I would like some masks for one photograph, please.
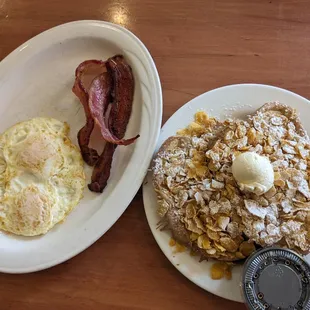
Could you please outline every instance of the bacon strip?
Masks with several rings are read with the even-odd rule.
[[[106,65],[108,72],[110,72],[114,82],[114,95],[113,93],[114,100],[111,112],[111,119],[110,128],[113,133],[118,137],[124,137],[126,130],[130,117],[132,111],[132,107],[134,92],[134,79],[131,67],[127,63],[122,55],[117,55],[109,59],[108,58]],[[136,138],[140,136],[138,135]]]
[[[117,146],[117,145],[110,143],[106,143],[105,147],[94,168],[92,175],[91,182],[88,186],[89,190],[102,193],[107,184],[108,179],[109,179],[114,152]]]
[[[110,131],[119,139],[123,139],[130,117],[132,108],[134,87],[134,80],[130,66],[125,61],[123,56],[116,56],[109,59],[107,63],[108,72],[110,72],[114,82],[114,93],[113,91],[114,100],[109,117],[109,123]],[[93,171],[91,182],[88,186],[91,191],[98,192],[102,192],[106,186],[109,179],[113,156],[117,145],[108,142],[105,146],[104,150],[96,164]],[[138,136],[133,139],[135,139],[140,136]]]
[[[98,74],[102,73],[107,71],[106,67],[105,62],[97,60],[88,60],[83,62],[78,66],[76,70],[75,75],[76,76],[74,85],[72,89],[73,93],[78,97],[84,108],[86,119],[86,123],[84,127],[82,127],[78,133],[78,141],[84,161],[89,165],[93,166],[97,161],[99,157],[97,151],[89,147],[90,137],[94,127],[95,123],[91,115],[90,110],[88,105],[89,97],[88,91],[92,81]]]
[[[110,73],[106,72],[97,76],[92,82],[91,86],[89,90],[89,107],[92,119],[97,123],[102,126],[101,131],[102,133],[102,127],[107,127],[108,121],[106,114],[107,109],[109,104],[111,100],[112,80]],[[107,141],[104,135],[102,134],[103,138]],[[99,120],[100,118],[100,124]]]
[[[89,93],[89,101],[88,103],[91,115],[101,130],[102,137],[108,142],[119,145],[128,145],[134,142],[139,136],[139,135],[129,139],[123,139],[130,116],[132,107],[134,85],[134,81],[131,69],[126,63],[121,56],[115,56],[117,57],[114,62],[114,57],[108,60],[107,64],[112,63],[112,67],[107,71],[112,75],[114,83],[114,101],[112,105],[111,114],[107,120],[105,113],[111,98],[106,96],[111,87],[107,82],[112,82],[106,78],[105,79],[101,76],[100,80],[96,78],[92,83]],[[119,58],[120,62],[116,63]]]

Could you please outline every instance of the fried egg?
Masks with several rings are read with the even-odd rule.
[[[0,229],[14,234],[26,236],[34,236],[47,233],[54,225],[65,219],[82,198],[86,181],[83,168],[83,161],[79,150],[70,140],[68,136],[70,130],[68,124],[51,118],[35,118],[17,124],[5,131],[0,137]]]

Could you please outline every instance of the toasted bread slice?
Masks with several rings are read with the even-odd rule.
[[[155,159],[153,163],[153,185],[156,192],[160,195],[164,194],[162,189],[166,187],[163,176],[163,172],[161,171],[161,167],[155,167],[156,163],[156,159],[163,158],[167,153],[172,152],[176,152],[190,149],[191,141],[189,137],[174,136],[167,139],[163,144],[159,150]],[[190,234],[185,228],[184,224],[181,222],[181,218],[179,213],[175,206],[174,202],[172,200],[163,220],[165,228],[166,226],[171,232],[176,241],[186,246],[190,246]]]
[[[281,246],[287,247],[300,253],[305,255],[310,253],[310,193],[308,185],[308,173],[309,165],[307,164],[302,170],[298,169],[290,162],[289,166],[275,170],[276,174],[281,174],[285,176],[285,182],[290,185],[290,190],[293,190],[292,185],[300,179],[300,185],[296,184],[296,192],[301,191],[298,198],[294,196],[292,204],[297,209],[306,214],[302,215],[297,211],[290,212],[286,210],[284,216],[280,217],[281,225],[284,236],[277,244]],[[268,129],[262,132],[268,137],[269,133],[281,132],[278,127],[283,127],[282,135],[277,138],[281,145],[283,141],[291,140],[298,145],[300,144],[307,151],[310,147],[310,142],[309,137],[295,109],[290,106],[277,102],[271,102],[263,105],[250,119],[252,120],[256,117],[263,118],[268,125]],[[309,155],[302,155],[296,151],[295,159],[298,164],[298,158],[305,162],[309,161]],[[283,200],[287,199],[286,186],[277,188],[277,194],[284,193]],[[279,125],[277,122],[273,123],[273,120],[281,118],[284,124]],[[254,240],[264,246],[266,245],[258,240]],[[280,213],[281,212],[283,207],[278,207]],[[275,160],[276,154],[271,158]],[[299,198],[305,200],[299,202]],[[288,156],[294,156],[289,153]],[[300,220],[304,217],[304,221]],[[288,149],[294,151],[294,146],[293,149]],[[302,209],[301,205],[305,206]],[[293,134],[289,132],[292,130]]]
[[[173,157],[173,154],[177,154],[183,152],[186,156],[190,156],[189,152],[193,146],[190,137],[174,136],[167,139],[163,144],[159,150],[153,164],[153,182],[154,188],[157,193],[159,206],[161,204],[162,198],[166,203],[163,210],[158,211],[162,217],[160,225],[171,232],[173,238],[180,244],[185,246],[198,255],[199,255],[201,260],[206,260],[210,258],[214,258],[218,260],[229,262],[239,260],[233,253],[226,252],[225,255],[221,255],[219,250],[211,254],[205,250],[198,247],[197,243],[191,240],[191,232],[186,229],[184,221],[182,219],[182,212],[170,195],[165,179],[165,174],[163,170],[163,161]],[[213,144],[214,140],[209,142]],[[218,133],[222,135],[222,131]]]
[[[299,135],[303,137],[308,138],[308,135],[302,124],[300,119],[295,109],[290,106],[277,102],[271,102],[265,104],[260,108],[258,109],[256,113],[261,113],[267,115],[267,114],[276,116],[281,115],[283,115],[295,125],[296,131]]]
[[[174,239],[200,255],[202,259],[213,258],[224,261],[234,261],[242,259],[249,255],[242,256],[242,246],[255,242],[257,246],[278,245],[292,249],[300,253],[305,254],[310,252],[310,190],[308,186],[309,156],[310,145],[308,136],[295,110],[291,107],[277,102],[265,104],[253,114],[243,126],[240,122],[232,120],[222,122],[218,121],[209,133],[201,136],[204,141],[204,148],[197,146],[197,136],[193,135],[171,137],[165,141],[154,160],[153,169],[153,184],[158,197],[159,213],[162,217],[162,224],[170,230]],[[273,164],[279,163],[274,169],[280,179],[273,187],[274,194],[267,193],[263,197],[240,192],[231,179],[227,184],[232,187],[238,197],[239,203],[232,202],[235,211],[230,213],[229,224],[238,224],[239,230],[236,234],[232,234],[226,227],[219,231],[215,231],[219,227],[214,221],[223,216],[225,212],[217,211],[211,215],[213,220],[209,226],[205,217],[203,221],[205,226],[195,235],[195,230],[201,223],[189,223],[196,219],[185,216],[189,203],[194,202],[198,218],[203,212],[204,205],[210,211],[219,204],[219,198],[209,197],[195,197],[190,193],[192,185],[201,187],[204,180],[192,176],[183,178],[179,171],[185,171],[188,163],[192,165],[192,158],[196,151],[201,152],[203,159],[210,170],[204,178],[213,181],[221,181],[217,176],[217,170],[211,171],[210,164],[210,157],[204,157],[207,151],[214,152],[210,156],[222,155],[227,145],[231,148],[230,153],[244,151],[253,151],[268,157]],[[257,202],[259,208],[268,207],[272,205],[274,214],[268,214],[268,219],[260,219],[244,205],[244,200],[250,200]],[[260,136],[252,143],[249,138],[239,151],[236,143],[244,130],[243,137],[254,131]],[[222,249],[229,238],[238,243],[240,248]],[[209,230],[219,234],[220,238],[215,242]],[[223,164],[229,169],[232,163],[232,157]],[[207,240],[199,241],[196,237],[207,236],[211,244]],[[189,193],[178,193],[178,186],[185,190]],[[297,185],[294,194],[291,187],[294,181]],[[169,179],[170,175],[174,181],[171,186]],[[183,194],[185,203],[180,206]],[[203,199],[205,204],[200,204],[198,199]],[[229,173],[224,175],[224,179],[229,177]],[[287,204],[282,204],[280,200],[285,200]],[[289,191],[292,197],[286,196]],[[228,189],[223,185],[223,191]],[[225,140],[232,135],[228,142]],[[218,190],[220,197],[222,190]]]

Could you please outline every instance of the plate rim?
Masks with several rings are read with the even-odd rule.
[[[140,167],[140,171],[134,181],[137,180],[136,184],[132,186],[133,190],[124,194],[122,199],[124,207],[122,207],[119,214],[102,230],[97,231],[96,235],[92,234],[88,239],[88,241],[77,247],[75,245],[70,251],[63,253],[57,258],[46,262],[19,268],[2,266],[0,261],[0,272],[5,273],[18,274],[34,272],[50,268],[66,261],[81,253],[93,244],[109,230],[123,214],[130,204],[141,186],[153,155],[159,137],[162,119],[163,103],[161,83],[155,63],[149,51],[142,41],[133,33],[127,29],[119,25],[99,20],[79,20],[61,24],[46,30],[34,36],[16,48],[4,58],[0,62],[0,81],[1,79],[1,73],[6,68],[15,68],[14,60],[23,53],[32,53],[31,49],[33,45],[36,46],[38,40],[41,40],[45,36],[67,28],[78,27],[94,29],[99,27],[112,30],[116,30],[131,38],[136,45],[140,48],[147,60],[147,65],[150,70],[150,75],[152,79],[151,85],[155,86],[154,95],[152,98],[157,109],[157,114],[154,120],[154,124],[150,129],[154,134],[150,136],[150,140],[146,147],[147,151],[144,156],[144,161]],[[41,45],[37,50],[37,52],[44,50],[45,46]],[[77,30],[76,35],[70,38],[79,37],[79,33]],[[98,37],[105,38],[104,33],[100,36],[97,32]],[[54,43],[60,42],[55,39]]]
[[[185,109],[192,104],[192,102],[197,100],[207,94],[216,92],[221,91],[224,89],[243,87],[258,87],[271,89],[289,94],[301,100],[305,101],[306,104],[310,104],[310,100],[298,94],[286,89],[271,85],[256,83],[239,83],[237,84],[231,84],[218,87],[205,92],[193,98],[187,102],[179,108],[170,116],[162,127],[156,148],[154,154],[157,152],[161,145],[160,142],[160,137],[162,133],[168,127],[168,123],[175,114],[180,112]],[[190,274],[186,274],[178,265],[174,263],[170,254],[164,250],[164,248],[159,240],[160,240],[160,234],[156,234],[157,229],[151,225],[150,221],[151,217],[148,213],[147,208],[147,203],[146,203],[149,198],[147,193],[149,187],[153,186],[144,181],[142,189],[143,193],[143,201],[145,214],[149,226],[153,236],[157,244],[161,251],[173,266],[185,277],[190,281],[205,291],[215,295],[222,298],[236,302],[243,303],[239,298],[234,298],[236,299],[226,297],[218,293],[216,289],[207,289],[200,284],[195,278],[190,276]],[[145,179],[151,178],[150,173],[148,173]],[[193,117],[195,112],[193,111]]]

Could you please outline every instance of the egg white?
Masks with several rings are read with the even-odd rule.
[[[0,229],[14,234],[26,236],[34,236],[47,233],[53,226],[63,220],[78,203],[82,198],[85,185],[85,177],[83,167],[83,161],[79,149],[69,140],[69,125],[55,119],[45,118],[36,118],[17,124],[5,131],[0,137]]]

